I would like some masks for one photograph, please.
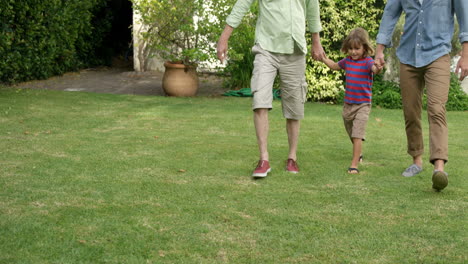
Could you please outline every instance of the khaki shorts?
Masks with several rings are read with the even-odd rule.
[[[301,120],[304,116],[304,103],[306,102],[307,88],[307,84],[305,80],[305,55],[299,49],[293,54],[286,54],[272,53],[262,49],[257,43],[252,49],[252,53],[255,55],[254,66],[251,82],[251,86],[253,97],[253,101],[252,106],[253,110],[261,108],[272,109],[273,94],[272,90],[274,81],[276,76],[278,72],[281,79],[280,85],[283,116],[288,119]]]
[[[343,107],[342,118],[343,116],[344,125],[350,139],[357,138],[365,140],[365,131],[371,108],[371,104],[363,103],[365,104],[349,104],[345,103]]]

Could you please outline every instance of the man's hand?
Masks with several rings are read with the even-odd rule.
[[[385,65],[386,64],[384,54],[385,46],[381,44],[377,44],[377,46],[374,61],[376,62],[374,62],[376,66],[379,70],[383,69],[383,68]]]
[[[456,69],[456,73],[459,74],[459,80],[461,81],[465,80],[463,79],[468,76],[468,57],[461,57],[458,62],[457,65]]]
[[[233,29],[233,27],[226,25],[218,41],[217,46],[217,57],[223,64],[227,56],[228,46],[228,41],[232,33]]]
[[[224,61],[227,55],[228,45],[228,41],[220,38],[217,44],[217,56],[221,63],[224,63]]]
[[[312,57],[314,60],[323,61],[324,58],[326,58],[326,56],[323,48],[321,44],[320,39],[319,33],[312,33],[312,50],[311,48]]]
[[[312,49],[312,57],[314,60],[323,61],[326,57],[324,50],[320,42],[317,44],[313,44]]]
[[[464,42],[462,47],[463,47],[461,54],[461,56],[457,64],[456,68],[455,73],[459,74],[459,80],[461,81],[465,80],[463,79],[468,76],[468,42]]]

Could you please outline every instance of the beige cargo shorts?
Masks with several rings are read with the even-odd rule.
[[[279,73],[280,79],[281,99],[283,116],[288,119],[299,120],[303,119],[304,115],[304,103],[306,102],[307,88],[307,84],[305,78],[305,54],[298,49],[292,54],[285,54],[273,53],[262,49],[257,43],[251,50],[255,57],[253,72],[251,82],[251,86],[253,97],[253,101],[252,106],[253,110],[261,108],[272,109],[273,93],[273,84],[277,74]]]
[[[371,104],[366,103],[360,104],[350,104],[344,103],[342,115],[344,123],[344,125],[350,139],[355,138],[362,139],[364,142],[366,133],[366,128],[370,113],[371,109]]]

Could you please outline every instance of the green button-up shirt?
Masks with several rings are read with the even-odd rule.
[[[262,48],[268,51],[277,53],[290,54],[294,53],[294,49],[295,43],[306,55],[307,51],[307,46],[305,36],[307,20],[308,31],[314,33],[322,31],[320,19],[319,3],[318,0],[258,0],[259,4],[259,12],[256,25],[255,40]],[[244,16],[249,10],[251,5],[255,0],[238,0],[227,18],[226,23],[230,26],[234,28],[238,27]]]

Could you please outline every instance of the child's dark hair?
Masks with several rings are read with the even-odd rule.
[[[362,46],[364,50],[364,54],[363,55],[364,57],[371,56],[374,54],[374,50],[370,42],[368,32],[364,29],[359,27],[352,30],[343,42],[341,50],[343,53],[347,53],[350,48]]]

